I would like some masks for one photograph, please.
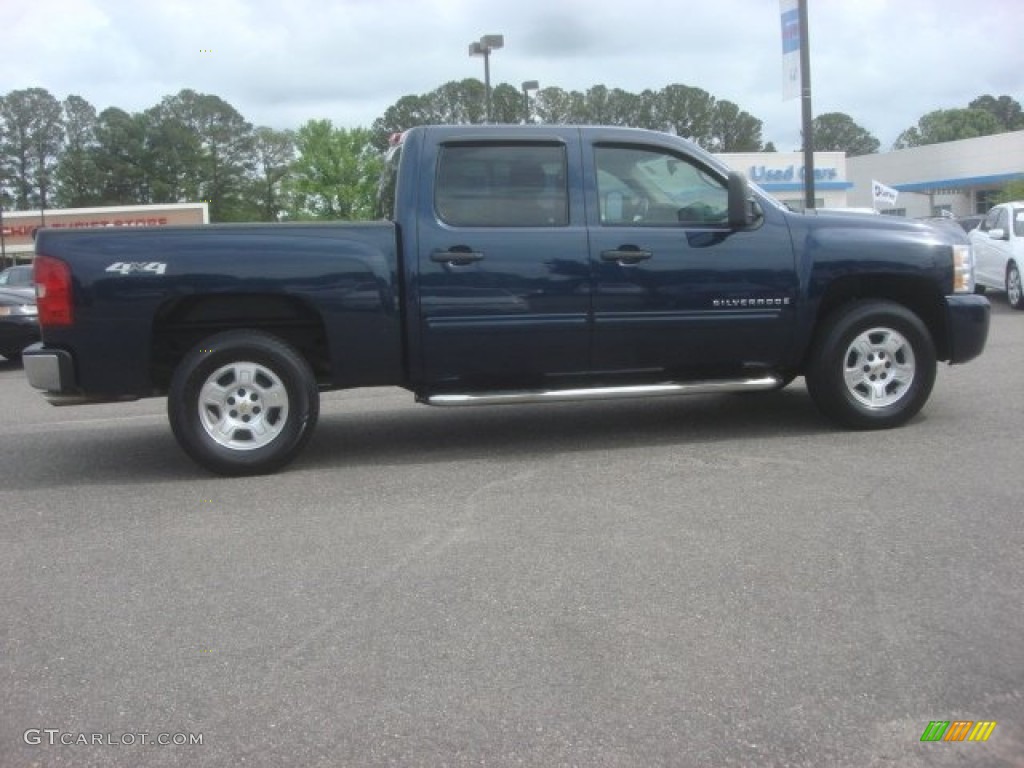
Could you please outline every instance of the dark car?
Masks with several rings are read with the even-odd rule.
[[[16,287],[32,287],[34,279],[33,276],[33,267],[30,265],[20,265],[7,268],[0,273],[0,289]]]
[[[956,220],[964,230],[965,232],[969,232],[977,228],[985,218],[985,214],[973,215],[960,218]]]
[[[40,340],[40,334],[35,292],[32,288],[0,286],[0,355],[10,360],[20,359],[23,349]]]

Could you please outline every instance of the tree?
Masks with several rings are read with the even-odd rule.
[[[996,203],[1011,202],[1020,200],[1024,200],[1024,180],[1016,180],[1007,183],[996,198]]]
[[[381,151],[387,150],[390,136],[416,126],[434,124],[441,122],[428,96],[406,95],[386,110],[383,116],[374,121],[372,129],[374,146]]]
[[[3,174],[12,188],[15,207],[21,211],[33,207],[50,208],[54,171],[63,135],[62,111],[60,102],[42,87],[11,91],[0,99],[0,164],[3,168]]]
[[[295,134],[291,131],[278,131],[268,127],[257,127],[254,133],[254,169],[247,200],[255,218],[262,221],[275,221],[280,218],[286,207],[284,186],[295,158]]]
[[[916,126],[909,128],[900,134],[894,145],[894,150],[996,134],[1002,131],[999,121],[993,114],[983,109],[951,109],[933,111],[923,116]]]
[[[762,146],[762,122],[742,110],[735,103],[725,100],[716,102],[712,115],[712,130],[708,143],[702,145],[706,149],[713,152],[753,152],[760,151]]]
[[[290,215],[299,219],[370,219],[373,215],[378,184],[384,160],[374,145],[372,131],[361,128],[349,130],[334,127],[330,120],[310,120],[298,130],[295,141],[298,154],[287,186],[291,199]]]
[[[983,95],[970,102],[969,109],[976,109],[988,112],[994,116],[1001,126],[1003,131],[1012,131],[1024,129],[1024,114],[1020,103],[1005,94],[997,98],[990,95]]]
[[[876,153],[881,143],[869,132],[858,124],[846,113],[823,113],[812,120],[812,130],[814,149],[820,151],[841,151],[852,157]]]
[[[232,106],[218,97],[186,89],[173,96],[165,97],[160,104],[146,112],[152,121],[150,146],[162,184],[160,192],[161,202],[184,202],[190,200],[203,200],[209,203],[210,216],[213,222],[236,219],[244,208],[243,193],[248,175],[253,166],[253,128]]]
[[[82,207],[98,205],[102,202],[102,183],[96,161],[97,137],[97,114],[95,109],[86,99],[72,94],[62,103],[65,139],[56,170],[57,202],[60,207]]]
[[[656,129],[675,134],[706,147],[712,142],[715,99],[707,92],[698,88],[673,83],[658,92],[655,110]]]
[[[502,124],[516,124],[522,122],[525,116],[523,111],[524,107],[522,92],[511,85],[506,83],[502,83],[492,89],[492,122]]]
[[[547,87],[538,91],[534,101],[533,110],[538,122],[549,124],[583,124],[589,122],[586,111],[586,104],[584,95],[576,91],[568,92],[558,87]]]
[[[92,162],[96,169],[101,193],[101,204],[108,205],[146,204],[154,202],[152,193],[151,166],[148,147],[149,119],[143,114],[132,115],[118,108],[110,107],[97,116],[95,131],[96,146],[92,150]]]

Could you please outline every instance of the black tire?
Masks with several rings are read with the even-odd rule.
[[[184,451],[201,466],[215,473],[234,476],[270,473],[281,468],[294,459],[311,435],[319,415],[319,394],[314,375],[307,361],[292,347],[268,333],[236,329],[209,337],[188,353],[175,369],[168,397],[168,415],[173,433]]]
[[[930,396],[936,373],[936,352],[930,333],[918,316],[904,306],[888,301],[866,300],[851,303],[834,312],[825,322],[817,335],[806,372],[807,388],[815,404],[825,415],[841,425],[855,429],[881,429],[899,426],[917,414]]]
[[[1024,310],[1024,287],[1022,287],[1021,274],[1018,266],[1016,262],[1010,261],[1007,267],[1005,282],[1008,302],[1011,307],[1016,310]]]

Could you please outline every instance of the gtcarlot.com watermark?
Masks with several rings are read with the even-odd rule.
[[[203,734],[183,733],[168,733],[130,732],[116,733],[110,732],[102,733],[68,732],[52,728],[29,728],[23,732],[23,743],[33,746],[47,745],[52,746],[124,746],[147,745],[170,746],[195,746],[203,744]]]

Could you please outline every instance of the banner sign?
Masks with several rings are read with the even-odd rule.
[[[800,96],[802,76],[800,60],[801,34],[798,4],[798,0],[780,0],[782,44],[783,100],[789,100]]]

